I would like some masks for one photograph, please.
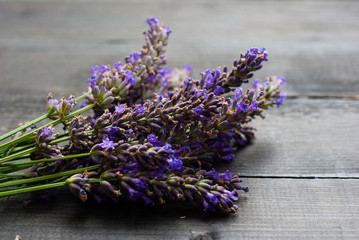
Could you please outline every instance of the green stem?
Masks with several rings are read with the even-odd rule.
[[[58,160],[69,159],[82,157],[86,157],[91,155],[91,153],[81,153],[83,154],[79,154],[67,155],[62,157],[52,158],[43,159],[35,160],[26,161],[13,163],[4,164],[1,166],[15,166],[32,165],[37,163],[48,162],[53,162]]]
[[[35,143],[33,143],[31,144],[26,145],[22,146],[16,147],[10,152],[14,153],[18,152],[22,150],[29,149],[27,148],[34,147],[35,145]]]
[[[100,165],[93,165],[93,166],[82,168],[77,169],[59,173],[48,175],[37,177],[19,180],[7,182],[0,184],[0,188],[19,185],[24,184],[47,180],[60,177],[72,175],[74,174],[83,172],[87,170],[94,170],[100,167]]]
[[[69,131],[65,132],[62,133],[57,135],[57,138],[60,138],[68,135],[69,133]]]
[[[95,103],[86,106],[72,113],[47,124],[46,124],[39,128],[39,129],[42,128],[47,127],[51,125],[54,126],[66,120],[93,108],[96,104]],[[8,146],[9,145],[17,143],[22,141],[33,134],[34,133],[38,131],[38,129],[36,129],[18,138],[16,138],[8,142],[1,145],[0,144],[0,149],[2,149]]]
[[[28,123],[23,125],[23,126],[17,128],[1,136],[0,137],[0,141],[1,141],[11,136],[16,133],[25,129],[29,127],[33,124],[35,124],[47,118],[48,117],[48,113],[45,114],[33,120]],[[88,92],[84,94],[75,99],[75,102],[77,102],[85,98],[90,92]]]
[[[25,178],[23,176],[19,175],[12,175],[0,173],[0,177],[5,177],[10,179],[14,179]]]
[[[29,149],[13,154],[3,158],[0,158],[0,164],[8,161],[16,159],[18,157],[22,157],[22,156],[35,151],[38,148],[34,147]]]
[[[83,99],[89,94],[92,92],[88,92],[80,96],[75,99],[75,102],[77,102]]]
[[[58,183],[54,183],[42,185],[30,187],[25,188],[21,188],[13,190],[6,191],[0,192],[0,197],[4,197],[14,195],[23,193],[30,192],[47,189],[53,188],[60,187],[65,185],[65,182],[60,182]]]
[[[21,170],[23,170],[31,166],[30,163],[29,165],[13,166],[9,166],[2,168],[0,168],[0,172],[4,174],[12,173],[17,172]],[[3,182],[3,179],[0,179],[0,182]]]
[[[5,134],[0,137],[0,141],[1,141],[11,136],[16,133],[25,129],[29,127],[33,124],[37,123],[47,118],[48,117],[48,113],[46,113],[46,114],[39,117],[28,123],[23,125],[23,126],[17,128]]]

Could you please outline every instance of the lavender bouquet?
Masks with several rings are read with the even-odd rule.
[[[0,145],[0,197],[66,186],[72,193],[83,201],[91,197],[99,202],[111,200],[117,202],[122,199],[143,202],[146,206],[181,199],[206,210],[222,212],[234,212],[239,208],[234,204],[238,199],[238,191],[248,191],[247,187],[241,185],[241,179],[228,171],[219,174],[212,166],[219,162],[232,160],[237,149],[250,143],[254,136],[254,129],[247,124],[257,116],[263,117],[262,112],[270,107],[281,106],[286,94],[280,92],[280,85],[285,83],[285,78],[272,76],[263,81],[255,80],[252,84],[252,89],[243,90],[242,84],[248,83],[254,72],[262,68],[262,62],[267,61],[267,53],[265,49],[252,48],[233,62],[233,67],[203,71],[198,79],[193,79],[190,66],[172,70],[165,67],[167,61],[165,51],[171,30],[156,18],[146,20],[150,28],[144,32],[145,42],[139,52],[134,52],[125,58],[123,63],[119,61],[113,65],[98,65],[91,69],[92,75],[89,80],[89,91],[76,98],[72,96],[58,100],[49,93],[46,114],[17,128],[0,137],[4,143]],[[49,123],[39,125],[44,119],[50,119]]]

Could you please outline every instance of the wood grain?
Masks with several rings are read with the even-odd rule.
[[[327,177],[359,177],[359,169],[358,152],[359,140],[357,136],[359,132],[358,119],[359,121],[359,101],[353,100],[309,99],[292,99],[286,101],[284,106],[279,109],[270,109],[266,114],[266,119],[257,119],[251,124],[257,128],[256,135],[256,139],[253,144],[243,149],[237,153],[235,161],[228,165],[229,168],[238,170],[241,174],[249,176]],[[222,165],[222,170],[227,165]]]
[[[359,239],[359,206],[357,201],[359,190],[359,180],[348,180],[338,179],[332,180],[317,179],[313,180],[303,179],[243,179],[250,188],[250,192],[241,195],[239,203],[240,207],[236,214],[224,215],[217,215],[205,213],[198,209],[193,210],[184,205],[172,204],[166,207],[148,208],[133,204],[116,205],[112,204],[99,206],[90,202],[84,204],[73,198],[68,192],[58,190],[58,196],[53,200],[49,202],[39,200],[24,209],[21,204],[22,197],[15,197],[0,205],[1,220],[0,231],[0,239],[13,239],[16,234],[20,235],[23,239],[70,239],[168,239],[274,239],[278,240],[303,239]]]
[[[146,27],[145,18],[159,15],[172,29],[168,50],[169,67],[179,67],[188,63],[194,66],[195,77],[203,70],[229,64],[242,53],[252,46],[268,48],[270,60],[256,76],[260,79],[273,74],[285,76],[289,84],[284,89],[291,96],[280,109],[272,109],[266,113],[267,120],[256,119],[253,123],[257,130],[255,143],[237,152],[235,161],[217,166],[217,170],[226,170],[246,176],[243,183],[251,188],[249,193],[241,195],[239,212],[233,215],[213,215],[177,203],[151,208],[129,203],[100,205],[90,202],[83,204],[74,199],[66,189],[55,190],[56,198],[46,202],[35,197],[29,207],[22,207],[22,199],[28,199],[30,195],[16,196],[0,206],[0,239],[14,239],[17,234],[24,239],[241,239],[359,239],[359,224],[358,186],[359,181],[358,140],[359,101],[355,100],[359,91],[359,31],[359,1],[295,0],[291,1],[229,0],[214,1],[166,0],[151,1],[139,0],[68,0],[62,1],[48,0],[0,0],[0,134],[16,127],[18,123],[30,120],[44,113],[46,95],[51,90],[57,98],[71,94],[78,95],[86,91],[90,67],[97,64],[112,64],[142,46],[142,32]],[[316,98],[305,98],[301,96],[315,96]]]
[[[173,30],[168,50],[169,66],[180,67],[187,62],[195,67],[195,76],[204,69],[231,64],[232,60],[252,46],[266,47],[270,53],[270,61],[257,76],[261,78],[275,74],[285,76],[289,82],[288,90],[290,94],[349,95],[357,95],[358,91],[359,72],[358,67],[359,37],[358,26],[359,1],[213,1],[209,2],[205,1],[112,1],[81,1],[62,2],[54,1],[6,1],[0,2],[0,63],[2,75],[0,82],[8,86],[0,91],[14,93],[19,84],[27,82],[30,91],[39,92],[39,86],[64,94],[68,94],[68,88],[80,91],[89,74],[89,68],[95,64],[113,63],[124,58],[127,54],[138,49],[142,42],[141,32],[145,29],[144,19],[153,16],[160,16]],[[54,83],[61,86],[54,89]]]

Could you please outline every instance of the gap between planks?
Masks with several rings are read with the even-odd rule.
[[[359,176],[288,176],[281,176],[263,175],[258,176],[250,175],[238,175],[239,178],[250,178],[269,179],[343,179],[343,180],[347,179],[352,180],[359,179]]]
[[[342,99],[355,100],[359,100],[359,95],[312,95],[298,94],[295,94],[291,95],[287,95],[287,99],[323,99]]]

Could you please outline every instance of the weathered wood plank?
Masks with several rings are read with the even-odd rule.
[[[289,82],[288,90],[290,94],[357,95],[359,88],[358,62],[359,22],[359,1],[218,1],[161,1],[117,1],[95,2],[78,1],[64,2],[33,1],[29,2],[7,1],[0,3],[0,60],[1,84],[9,86],[0,92],[16,91],[17,86],[27,80],[32,91],[43,83],[48,90],[55,83],[64,82],[64,86],[75,87],[87,79],[90,66],[99,63],[112,63],[124,57],[130,52],[138,49],[141,43],[141,33],[145,28],[144,19],[151,16],[161,16],[173,29],[169,47],[169,67],[180,66],[186,63],[194,65],[196,74],[207,68],[231,63],[240,53],[253,46],[266,47],[270,53],[270,61],[257,76],[262,78],[268,75],[278,74],[287,77]],[[49,78],[53,79],[54,83],[48,82]]]
[[[237,213],[225,216],[209,214],[183,206],[172,205],[168,207],[146,208],[131,204],[100,206],[90,203],[81,203],[74,199],[66,191],[60,191],[56,199],[50,202],[39,201],[25,208],[21,206],[21,197],[14,197],[6,203],[0,203],[1,218],[0,233],[0,239],[13,239],[17,233],[24,239],[120,239],[197,239],[223,239],[334,239],[359,239],[359,206],[357,201],[359,190],[359,180],[335,180],[271,179],[244,179],[244,183],[250,186],[250,192],[242,195],[239,202],[240,206]]]
[[[286,101],[284,105],[279,109],[270,109],[267,113],[267,119],[257,119],[251,124],[257,128],[256,139],[253,144],[238,152],[235,160],[229,165],[220,166],[223,168],[227,168],[239,170],[240,174],[254,176],[299,176],[308,177],[312,176],[317,177],[359,177],[359,169],[358,152],[359,140],[357,136],[359,132],[358,119],[359,121],[359,101],[347,100],[309,99],[293,99]]]

